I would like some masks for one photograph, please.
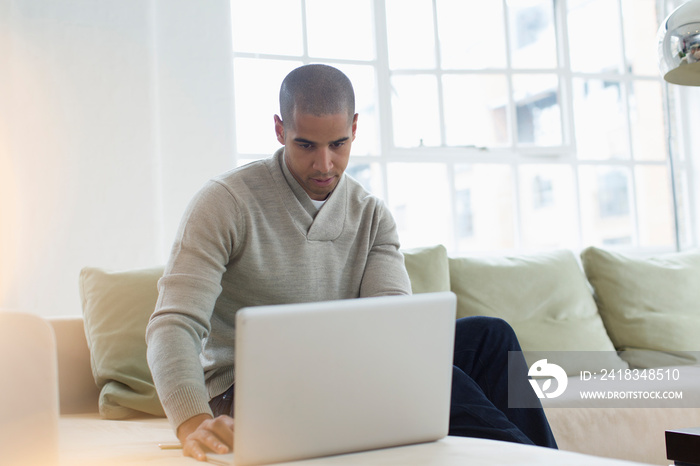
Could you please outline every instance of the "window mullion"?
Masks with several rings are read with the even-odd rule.
[[[392,90],[391,85],[391,75],[388,63],[388,42],[386,9],[384,0],[374,0],[374,15],[376,54],[376,66],[377,92],[379,133],[380,145],[380,155],[379,159],[381,168],[384,198],[389,204],[390,198],[388,183],[388,169],[387,156],[393,153],[393,123],[391,105]]]
[[[444,108],[444,97],[442,77],[442,65],[440,45],[438,16],[437,7],[437,0],[432,0],[433,21],[434,41],[435,67],[437,83],[437,99],[440,133],[440,139],[442,147],[447,145],[446,130],[446,124]]]
[[[509,123],[511,142],[510,146],[514,154],[518,154],[518,126],[515,95],[514,94],[513,74],[512,61],[512,45],[510,24],[509,17],[509,6],[507,0],[502,0],[503,18],[504,24],[506,55],[506,78],[508,93],[508,107],[507,118]],[[514,234],[513,243],[515,250],[520,250],[522,246],[522,218],[520,198],[520,185],[518,165],[514,157],[509,164],[511,168],[511,178],[512,193]]]
[[[518,141],[518,127],[516,108],[516,103],[514,97],[513,77],[512,68],[512,58],[510,32],[508,14],[509,16],[509,9],[507,0],[501,0],[502,2],[504,28],[505,36],[506,58],[506,70],[505,70],[508,95],[508,102],[507,121],[510,133],[511,142],[510,146],[513,151],[517,151]]]
[[[666,124],[668,157],[667,158],[667,166],[669,171],[671,188],[673,214],[675,247],[677,251],[681,251],[682,245],[680,227],[680,215],[686,215],[688,211],[687,207],[683,213],[679,212],[680,206],[678,200],[677,183],[678,185],[676,160],[674,156],[673,133],[674,129],[679,129],[679,125],[674,125],[672,121],[670,94],[670,87],[668,83],[664,81],[662,90],[664,98],[664,109]],[[691,209],[695,201],[694,197],[690,199]],[[691,174],[693,170],[682,170],[686,173]],[[691,221],[693,232],[695,224]],[[688,121],[684,117],[682,121]]]
[[[307,20],[307,15],[306,0],[300,0],[301,14],[302,45],[302,60],[304,64],[310,64],[309,57],[308,41]]]
[[[567,5],[566,0],[559,0],[555,2],[555,21],[557,33],[558,54],[558,69],[561,113],[562,117],[562,142],[572,156],[576,159],[576,138],[574,127],[572,81],[572,76],[570,65],[567,13]]]
[[[568,23],[568,9],[567,0],[557,0],[555,4],[555,14],[557,23],[558,41],[562,46],[558,51],[562,112],[562,131],[564,131],[564,143],[570,148],[571,164],[573,175],[573,200],[576,211],[577,231],[577,244],[580,250],[583,246],[583,215],[581,203],[579,168],[579,155],[577,149],[574,115],[573,92],[573,80],[570,62]]]
[[[619,81],[621,87],[625,90],[621,93],[625,117],[628,155],[630,162],[630,186],[629,201],[632,205],[630,211],[631,219],[633,226],[633,237],[632,244],[639,245],[641,236],[641,228],[639,220],[639,205],[637,197],[637,187],[635,156],[633,143],[630,100],[632,91],[633,78],[627,64],[627,60],[622,3],[621,0],[616,0],[618,12],[618,39],[620,42],[620,55],[619,59],[622,65]]]

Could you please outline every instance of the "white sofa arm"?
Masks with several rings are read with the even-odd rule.
[[[98,406],[99,390],[95,383],[91,368],[90,354],[87,344],[82,317],[53,317],[47,319],[53,328],[55,336],[57,349],[60,407],[61,414],[77,414],[98,412]]]
[[[55,342],[51,327],[39,316],[17,312],[1,311],[0,316],[0,369],[3,377],[0,401],[0,450],[2,454],[2,464],[17,465],[43,465],[52,466],[58,464],[58,396]]]

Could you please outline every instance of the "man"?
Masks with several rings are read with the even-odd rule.
[[[280,115],[274,118],[277,140],[285,146],[272,157],[231,171],[209,182],[194,198],[185,212],[165,273],[159,284],[159,300],[147,330],[148,360],[163,407],[183,446],[184,454],[203,461],[207,451],[226,452],[231,448],[234,427],[232,405],[234,370],[233,342],[235,313],[241,307],[401,294],[410,294],[410,283],[404,266],[394,220],[382,202],[365,191],[354,179],[344,175],[357,127],[358,116],[354,111],[354,93],[349,79],[335,68],[323,65],[307,65],[294,70],[284,79],[280,92]],[[458,340],[469,343],[456,346],[451,433],[554,446],[554,440],[541,410],[508,412],[503,396],[507,350],[519,350],[514,335],[506,323],[493,319],[477,319],[473,325],[458,322]],[[490,363],[488,368],[475,364],[475,353]],[[498,368],[490,361],[500,357]]]

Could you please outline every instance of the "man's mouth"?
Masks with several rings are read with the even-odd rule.
[[[317,186],[322,187],[326,187],[330,185],[331,185],[335,178],[336,177],[331,177],[327,178],[312,178],[312,180]]]

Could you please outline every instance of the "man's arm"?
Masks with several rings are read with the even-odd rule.
[[[236,242],[236,227],[242,221],[235,201],[227,189],[216,182],[210,182],[195,197],[188,207],[181,223],[164,276],[159,282],[159,299],[146,331],[147,355],[155,385],[167,416],[182,441],[197,431],[196,427],[204,420],[212,417],[202,365],[199,358],[202,348],[202,340],[210,334],[211,318],[216,301],[222,290],[221,280]],[[218,421],[214,426],[213,432],[220,432]],[[180,430],[188,434],[180,436]]]
[[[374,213],[377,226],[375,236],[368,256],[360,290],[360,297],[366,297],[392,295],[411,295],[410,281],[406,270],[403,256],[399,250],[400,246],[396,224],[390,212],[383,203],[379,201]]]

